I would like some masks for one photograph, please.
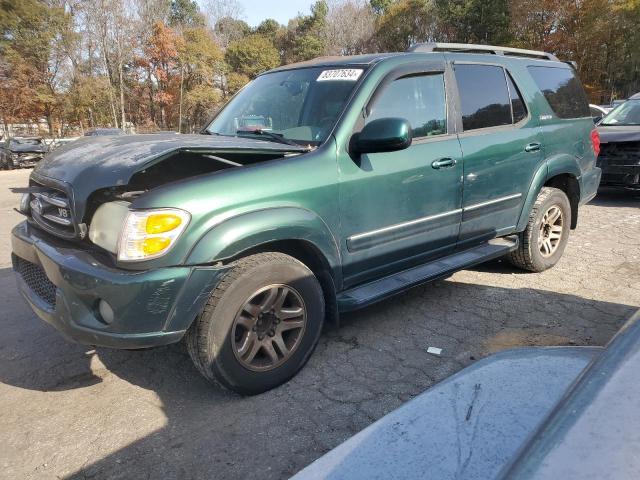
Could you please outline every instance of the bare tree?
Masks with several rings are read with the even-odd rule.
[[[237,34],[237,30],[242,28],[244,13],[244,9],[238,0],[205,0],[203,10],[208,23],[213,32],[218,43],[225,49]]]
[[[85,5],[89,33],[94,36],[100,52],[100,56],[109,82],[109,97],[114,126],[126,127],[124,67],[133,56],[133,45],[131,40],[134,36],[133,5],[127,0],[86,0]],[[114,94],[116,87],[119,94],[119,101],[116,101]],[[120,121],[118,121],[117,109],[119,112]]]
[[[230,17],[228,18],[240,19],[244,17],[244,7],[236,0],[206,0],[203,8],[206,16],[211,26],[215,26],[215,24],[223,18]]]
[[[376,16],[367,0],[331,0],[327,3],[329,8],[325,30],[329,55],[351,55],[364,53],[371,50],[371,39],[374,34]]]

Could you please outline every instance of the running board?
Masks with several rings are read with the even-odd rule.
[[[345,291],[338,295],[337,301],[340,312],[346,312],[359,309],[421,284],[446,277],[455,272],[505,255],[518,247],[518,236],[513,236],[491,239],[480,245],[418,266]]]

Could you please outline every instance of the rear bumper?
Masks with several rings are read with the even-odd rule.
[[[587,203],[595,197],[601,181],[602,171],[599,167],[594,167],[580,177],[580,199],[579,204],[582,205]]]
[[[180,340],[226,269],[204,266],[169,267],[140,272],[126,271],[107,266],[91,253],[54,239],[23,222],[12,230],[13,264],[21,294],[39,317],[56,328],[66,337],[78,343],[124,349],[152,347],[172,343]],[[101,300],[107,301],[115,314],[112,323],[105,322],[99,312],[98,305]]]

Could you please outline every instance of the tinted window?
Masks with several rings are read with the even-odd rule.
[[[443,74],[430,74],[400,78],[388,85],[374,104],[367,121],[381,118],[396,117],[407,119],[411,125],[414,138],[446,134],[446,106]]]
[[[529,71],[554,112],[560,118],[576,118],[589,117],[590,115],[587,98],[580,82],[575,75],[573,70],[568,68],[545,67],[529,66]]]
[[[455,65],[455,72],[461,103],[464,130],[470,130],[512,124],[510,100],[504,73],[503,67],[480,65]]]
[[[507,72],[507,81],[511,100],[513,119],[513,123],[517,123],[527,117],[527,111],[523,99],[510,74]]]

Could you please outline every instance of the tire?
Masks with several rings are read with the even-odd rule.
[[[188,351],[197,369],[210,381],[240,394],[253,395],[267,391],[289,380],[302,368],[311,355],[319,339],[325,316],[325,306],[322,288],[313,273],[303,264],[294,258],[281,253],[269,252],[245,257],[235,262],[211,294],[206,305],[187,332],[185,338]],[[262,311],[260,305],[268,305],[273,296],[271,306]],[[247,351],[243,353],[243,346],[248,346]],[[304,327],[291,327],[301,323]],[[279,359],[274,361],[274,352]],[[302,315],[294,316],[301,311]]]
[[[557,188],[543,187],[538,196],[531,210],[526,228],[523,232],[519,233],[519,247],[509,254],[508,258],[511,263],[519,268],[533,272],[541,272],[554,266],[560,259],[565,249],[569,236],[571,221],[571,209],[569,199],[563,191]],[[553,225],[549,226],[549,222],[545,222],[545,229],[543,225],[545,215],[549,213],[546,219],[552,219],[556,211],[560,211],[560,216]],[[554,238],[559,234],[560,238]]]

